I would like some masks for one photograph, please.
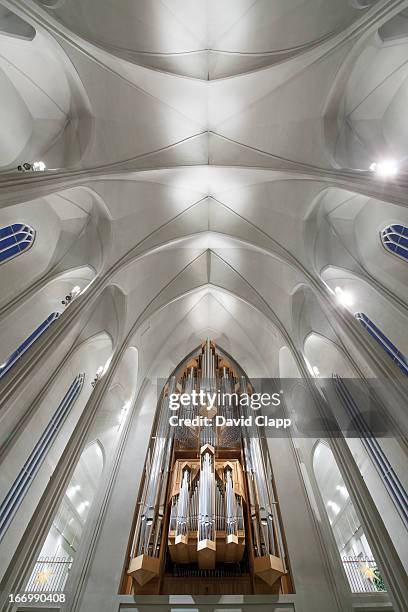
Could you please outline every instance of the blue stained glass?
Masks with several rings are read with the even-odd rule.
[[[408,227],[398,224],[394,224],[383,229],[381,233],[381,239],[384,246],[387,250],[408,261]]]
[[[2,538],[15,514],[16,511],[23,499],[32,481],[39,469],[48,451],[56,438],[63,423],[80,393],[83,387],[85,377],[85,373],[80,373],[75,378],[49,422],[47,426],[25,463],[13,484],[9,490],[5,498],[0,505],[0,538]]]
[[[20,223],[16,223],[11,225],[0,228],[0,263],[10,259],[20,254],[32,246],[35,238],[35,231],[30,226]]]
[[[0,379],[9,371],[18,360],[30,347],[50,326],[60,315],[60,313],[54,312],[34,330],[8,358],[0,367]]]
[[[408,376],[408,362],[406,358],[399,350],[377,326],[363,313],[356,313],[355,317],[375,340],[379,343],[400,369]]]

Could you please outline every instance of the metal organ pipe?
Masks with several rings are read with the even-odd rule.
[[[196,480],[192,488],[190,503],[189,522],[189,531],[198,531],[198,523],[197,519],[198,515],[198,483]]]
[[[214,540],[214,519],[215,501],[214,488],[215,490],[214,474],[211,455],[208,451],[203,454],[201,465],[199,500],[199,518],[198,539],[199,541],[208,540]]]
[[[271,481],[268,472],[266,468],[265,459],[261,446],[257,428],[254,426],[250,428],[246,428],[246,433],[244,440],[247,462],[247,469],[250,475],[248,480],[250,496],[251,510],[251,516],[256,553],[256,557],[270,554],[276,555],[275,547],[274,528],[279,529],[279,522],[274,523],[275,508],[273,508],[274,500]],[[245,377],[240,377],[240,386],[241,392],[245,392],[247,388],[247,381]],[[277,536],[280,543],[281,541],[280,532]]]
[[[226,575],[231,567],[245,567],[269,585],[286,572],[284,547],[274,490],[271,465],[264,441],[256,425],[230,427],[214,425],[214,413],[230,419],[238,415],[249,416],[251,412],[246,402],[238,403],[239,394],[251,393],[252,387],[238,364],[230,363],[228,355],[221,352],[207,338],[198,355],[186,357],[185,366],[170,378],[159,408],[154,436],[149,445],[145,476],[132,549],[132,556],[129,572],[142,587],[153,576],[159,576],[168,560],[181,575]],[[184,401],[179,408],[179,416],[187,422],[179,428],[169,427],[169,395],[177,391],[191,397],[194,390],[204,391],[204,405]],[[210,422],[197,425],[187,421],[196,417],[210,416]],[[207,393],[219,391],[214,406],[205,401]],[[166,508],[169,514],[169,533],[165,534],[163,528]],[[245,534],[248,522],[253,538]],[[171,481],[169,472],[173,465]],[[197,447],[201,449],[197,458]]]
[[[216,495],[216,531],[225,531],[225,500],[223,487],[223,483],[217,480],[217,483],[215,491]]]
[[[187,524],[188,513],[189,499],[189,473],[188,469],[184,469],[182,483],[178,500],[177,508],[176,531],[176,535],[186,535],[188,531]]]
[[[146,554],[155,557],[159,556],[161,529],[164,512],[167,476],[169,472],[173,431],[168,432],[169,399],[167,394],[162,400],[156,435],[151,455],[150,469],[146,476],[147,480],[141,501],[142,511],[140,515],[140,521],[138,535],[133,544],[132,555]],[[174,393],[176,386],[176,380],[174,376],[169,381],[168,394]]]
[[[237,531],[237,509],[236,498],[233,486],[232,474],[230,469],[226,469],[226,474],[226,535],[236,535]]]

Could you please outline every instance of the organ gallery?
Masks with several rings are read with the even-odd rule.
[[[283,529],[266,440],[249,413],[250,409],[239,404],[240,394],[252,395],[253,389],[241,366],[208,339],[177,368],[165,384],[158,403],[156,417],[146,459],[143,481],[139,492],[123,582],[123,592],[139,594],[167,594],[184,592],[192,594],[277,593],[293,592]],[[205,398],[216,391],[218,401],[203,405],[194,401],[181,403],[177,411],[178,426],[170,426],[175,412],[169,400],[182,393],[191,398],[200,391]],[[219,423],[237,423],[236,426],[217,425],[217,416]]]

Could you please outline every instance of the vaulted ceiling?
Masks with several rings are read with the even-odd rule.
[[[236,355],[252,374],[279,375],[279,351],[285,346],[302,358],[306,338],[313,332],[341,345],[338,317],[348,317],[333,297],[334,286],[353,287],[362,310],[387,309],[384,325],[389,336],[408,348],[406,313],[408,272],[406,264],[385,254],[377,235],[388,222],[408,223],[404,174],[386,183],[369,170],[370,164],[384,157],[396,159],[402,172],[407,163],[408,36],[399,36],[391,45],[381,40],[377,30],[408,6],[407,0],[350,1],[346,0],[227,0],[192,2],[188,0],[120,0],[2,0],[5,12],[0,14],[0,83],[5,111],[0,123],[0,159],[3,169],[0,191],[0,226],[21,219],[37,228],[36,243],[29,253],[0,268],[1,287],[0,326],[5,339],[0,360],[50,313],[71,284],[89,288],[77,300],[84,305],[69,317],[82,317],[82,339],[104,330],[112,336],[114,349],[131,344],[143,346],[142,367],[146,373],[164,346],[169,346],[163,359],[174,365],[207,334]],[[42,159],[49,169],[41,175],[16,175],[15,166],[26,160]],[[34,27],[36,36],[12,34],[27,31]]]

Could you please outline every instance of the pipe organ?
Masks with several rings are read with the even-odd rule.
[[[256,426],[216,426],[214,416],[220,414],[229,419],[248,414],[250,409],[240,405],[238,399],[242,393],[251,394],[252,386],[240,366],[208,339],[196,353],[179,366],[164,386],[158,405],[152,438],[148,450],[130,547],[127,575],[131,580],[124,580],[124,591],[143,594],[200,593],[210,594],[291,592],[291,583],[280,516],[266,441]],[[176,413],[169,399],[183,396],[176,411],[180,426],[170,426],[170,418]],[[186,586],[185,577],[192,578]]]

